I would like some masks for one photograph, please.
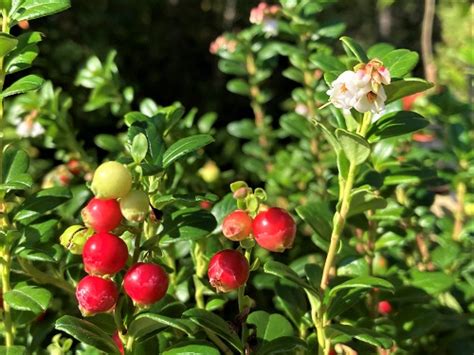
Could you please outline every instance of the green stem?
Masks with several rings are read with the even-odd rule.
[[[357,165],[351,162],[349,168],[347,180],[344,185],[344,189],[339,210],[335,214],[333,220],[333,230],[331,236],[330,244],[324,267],[320,286],[323,291],[328,287],[330,269],[332,268],[339,243],[340,237],[344,228],[350,205],[352,188],[355,180],[356,170]]]
[[[242,343],[245,347],[247,342],[248,334],[248,330],[246,322],[246,315],[244,316],[246,312],[246,308],[248,307],[248,304],[246,304],[245,297],[245,290],[246,286],[244,283],[238,290],[238,301],[239,313],[242,318],[242,326],[241,337]],[[252,248],[248,248],[250,249],[245,249],[245,256],[250,266],[251,264],[251,258]]]
[[[11,257],[10,252],[6,246],[2,251],[1,272],[2,287],[2,291],[3,295],[11,290],[10,281],[10,277]],[[3,315],[4,329],[5,345],[8,347],[13,346],[14,342],[14,331],[12,322],[11,317],[11,310],[9,305],[6,301],[4,296],[3,298]]]
[[[11,289],[10,282],[10,274],[11,260],[10,247],[9,245],[5,245],[2,251],[1,257],[2,257],[1,273],[2,289],[2,296]],[[3,315],[4,329],[5,345],[8,347],[13,346],[14,342],[14,330],[11,318],[11,312],[9,304],[5,301],[5,297],[3,297]],[[4,131],[3,126],[4,116],[3,97],[0,97],[0,184],[3,183],[3,163]],[[9,20],[6,9],[2,9],[2,33],[9,33]],[[0,57],[0,93],[3,89],[6,74],[4,66],[4,57]],[[0,205],[4,207],[4,194],[3,191],[0,195]],[[4,225],[3,220],[1,229],[5,229],[8,225]]]

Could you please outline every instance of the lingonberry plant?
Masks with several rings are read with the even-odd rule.
[[[126,84],[115,61],[121,53],[111,50],[104,60],[92,54],[75,76],[76,91],[69,93],[35,75],[8,77],[31,66],[43,37],[39,32],[26,32],[32,20],[68,9],[69,0],[1,0],[2,31],[0,35],[0,195],[1,339],[0,353],[111,354],[375,354],[460,353],[471,350],[474,278],[472,274],[473,195],[471,186],[473,182],[470,107],[453,98],[450,89],[432,89],[433,83],[412,76],[419,54],[381,42],[367,47],[344,35],[345,24],[326,20],[325,12],[336,1],[314,0],[261,2],[248,12],[248,26],[222,35],[210,44],[210,52],[219,57],[217,67],[228,77],[228,91],[246,97],[252,117],[224,124],[213,112],[198,116],[195,107],[187,112],[179,102],[163,107],[148,97],[137,101],[133,87]],[[117,134],[93,129],[85,136],[75,129],[77,111],[92,121],[112,120]],[[218,159],[230,155],[232,159],[224,163]]]

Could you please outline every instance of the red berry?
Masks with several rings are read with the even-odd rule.
[[[244,211],[240,210],[236,210],[225,217],[224,221],[223,219],[222,229],[224,236],[229,239],[235,241],[240,241],[248,237],[252,232],[252,225],[253,219]]]
[[[330,349],[328,355],[337,355],[336,351],[334,349]]]
[[[120,206],[116,200],[112,199],[104,199],[92,198],[86,206],[82,209],[81,214],[83,220],[86,225],[87,226],[93,229],[97,232],[108,232],[116,228],[120,224],[122,217]]]
[[[386,315],[392,312],[392,307],[390,303],[391,302],[385,301],[380,301],[378,304],[378,312],[381,314]]]
[[[125,353],[124,351],[124,347],[122,342],[118,334],[118,331],[117,331],[113,334],[112,338],[115,343],[116,344],[118,348],[120,353],[123,355]]]
[[[85,315],[91,315],[102,312],[106,312],[112,309],[116,304],[118,297],[118,291],[114,282],[100,277],[88,275],[79,282],[76,289],[76,296],[81,312]]]
[[[83,261],[86,272],[90,274],[103,275],[113,275],[123,268],[128,258],[128,248],[124,241],[115,235],[108,233],[97,233],[88,239],[83,248]]]
[[[212,203],[210,201],[204,200],[199,203],[199,204],[202,209],[211,209],[212,207]]]
[[[247,282],[249,275],[249,265],[247,260],[239,251],[228,249],[230,250],[224,250],[217,253],[210,259],[208,270],[208,276],[211,285],[221,292],[229,292],[242,286]]]
[[[278,208],[272,208],[259,213],[254,220],[253,225],[253,232],[256,242],[263,248],[275,252],[281,252],[292,247],[296,232],[296,225],[293,219],[285,210]]]
[[[124,287],[125,291],[136,304],[144,306],[150,305],[160,300],[166,293],[168,286],[168,275],[159,265],[152,263],[137,263],[128,270],[124,277]]]

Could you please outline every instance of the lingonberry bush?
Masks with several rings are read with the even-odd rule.
[[[418,53],[382,42],[366,48],[344,35],[345,24],[316,21],[332,0],[285,0],[270,4],[262,2],[250,11],[248,27],[223,34],[210,44],[210,52],[218,56],[218,68],[228,76],[228,91],[246,97],[253,117],[229,123],[225,133],[216,123],[217,115],[209,112],[197,118],[197,109],[186,110],[179,102],[162,107],[149,98],[137,101],[132,88],[124,84],[115,61],[117,53],[112,50],[104,61],[91,55],[74,80],[85,92],[82,110],[92,115],[116,117],[120,134],[92,132],[95,147],[79,140],[70,108],[79,103],[52,83],[32,74],[10,80],[9,75],[29,68],[38,54],[42,33],[27,31],[16,37],[8,33],[15,25],[26,31],[31,20],[68,9],[69,0],[1,0],[2,28],[0,35],[0,156],[1,276],[3,353],[154,354],[373,354],[460,353],[472,351],[474,283],[472,257],[473,212],[472,129],[468,105],[457,100],[448,89],[432,89],[433,83],[411,75],[419,59]],[[212,142],[224,151],[243,147],[229,169],[210,159],[205,150]],[[275,78],[291,81],[289,93],[274,93],[272,83]],[[53,151],[54,159],[47,158],[46,151]]]

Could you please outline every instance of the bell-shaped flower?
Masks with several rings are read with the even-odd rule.
[[[371,91],[359,97],[359,99],[355,102],[354,107],[356,110],[362,113],[369,112],[376,113],[380,113],[385,107],[385,102],[387,98],[384,88],[380,86],[377,93]]]

